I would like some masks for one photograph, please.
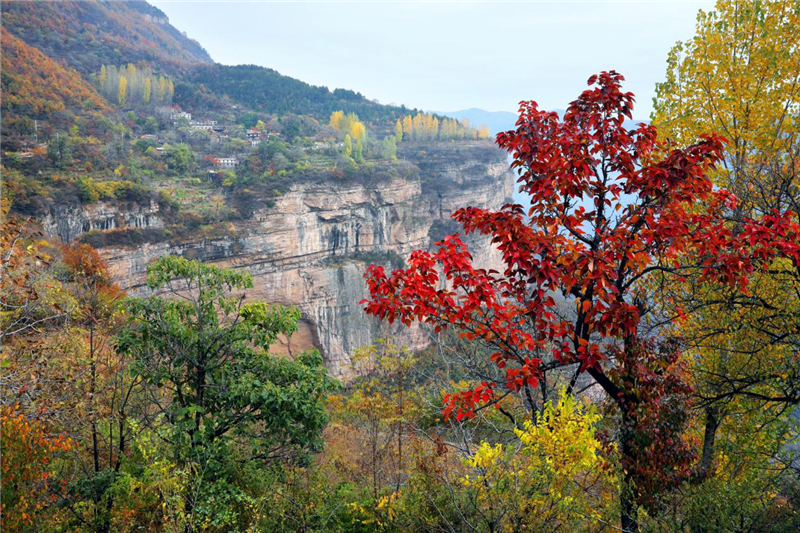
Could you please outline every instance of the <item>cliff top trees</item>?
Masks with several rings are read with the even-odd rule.
[[[366,273],[370,297],[365,303],[367,312],[380,318],[409,324],[416,319],[439,328],[454,327],[466,338],[483,342],[493,348],[492,362],[504,372],[497,382],[485,381],[467,390],[445,396],[445,416],[467,417],[511,393],[539,386],[548,388],[547,370],[567,366],[574,369],[570,390],[582,373],[587,372],[616,404],[620,417],[618,440],[623,463],[622,526],[627,531],[637,530],[637,504],[654,504],[659,492],[686,477],[693,451],[680,435],[687,419],[684,402],[688,389],[679,352],[660,327],[690,311],[671,307],[653,297],[665,280],[697,272],[705,279],[746,290],[747,275],[781,255],[800,262],[800,228],[779,212],[757,221],[748,219],[740,232],[733,233],[723,217],[736,200],[727,191],[715,190],[706,174],[721,158],[723,139],[709,135],[683,149],[659,143],[655,127],[642,124],[635,130],[624,129],[623,122],[632,115],[634,97],[621,89],[622,76],[612,71],[589,78],[590,88],[571,104],[561,121],[557,114],[540,111],[535,102],[522,102],[516,130],[498,134],[498,144],[513,154],[512,168],[520,170],[521,190],[531,198],[528,213],[519,205],[507,205],[498,213],[468,206],[453,215],[467,231],[489,235],[502,254],[505,270],[501,273],[475,268],[466,246],[457,235],[444,238],[437,252],[413,252],[407,269],[387,273],[373,264]],[[575,313],[559,312],[554,297],[559,292]]]
[[[355,113],[350,113],[345,115],[343,111],[337,111],[332,113],[328,124],[338,130],[341,134],[350,136],[353,141],[364,140],[367,134],[365,125],[361,122]]]
[[[409,115],[403,117],[402,122],[398,120],[395,126],[398,140],[443,140],[466,139],[485,139],[489,137],[488,127],[482,126],[478,129],[472,128],[467,120],[459,120],[445,117],[441,120],[434,115],[420,112],[413,116]]]

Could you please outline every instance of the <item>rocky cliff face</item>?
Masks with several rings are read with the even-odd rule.
[[[103,231],[126,227],[137,228],[164,228],[164,222],[160,214],[160,208],[156,200],[152,200],[146,205],[130,204],[123,206],[104,202],[100,202],[86,206],[54,206],[41,222],[45,231],[49,236],[57,237],[63,242],[70,242],[84,233],[91,231]]]
[[[254,290],[247,292],[250,298],[300,307],[302,314],[301,330],[289,341],[284,340],[283,349],[290,353],[315,345],[321,350],[331,372],[341,375],[347,373],[351,354],[358,348],[373,343],[378,336],[396,336],[396,342],[413,348],[425,345],[426,337],[420,328],[388,330],[387,326],[365,315],[358,302],[367,295],[363,276],[368,263],[379,263],[389,266],[416,249],[429,247],[436,233],[451,228],[442,223],[455,209],[467,205],[497,208],[512,196],[514,179],[508,170],[505,154],[487,143],[481,143],[462,153],[427,154],[418,173],[377,183],[300,183],[279,199],[274,207],[257,209],[250,220],[237,224],[235,235],[219,239],[142,245],[135,248],[103,248],[101,252],[121,286],[134,292],[142,292],[147,264],[160,256],[171,254],[202,260],[226,267],[246,269],[254,277]],[[475,260],[485,266],[496,265],[498,258],[485,239],[472,239],[470,246]],[[71,221],[50,222],[51,233],[68,235],[64,226],[100,227],[104,224],[85,214],[84,218],[74,215]],[[100,209],[94,216],[117,220],[134,214],[117,214],[115,219]]]

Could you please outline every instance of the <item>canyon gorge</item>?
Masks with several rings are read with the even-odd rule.
[[[427,335],[422,327],[390,327],[365,314],[358,303],[367,295],[363,277],[369,263],[383,264],[387,269],[398,267],[413,249],[429,249],[435,241],[460,229],[449,217],[457,208],[469,205],[497,209],[512,198],[515,180],[508,168],[507,155],[487,140],[470,143],[444,144],[421,152],[419,147],[398,155],[407,161],[408,171],[387,179],[299,181],[270,206],[255,206],[250,217],[232,222],[232,230],[227,236],[182,238],[161,242],[99,248],[116,282],[131,294],[147,294],[145,283],[147,264],[163,255],[178,255],[228,268],[244,269],[253,276],[254,286],[246,295],[249,299],[299,307],[302,317],[297,332],[289,339],[281,339],[273,351],[292,354],[311,347],[319,348],[332,374],[346,377],[350,368],[350,358],[354,351],[387,336],[397,344],[414,349],[427,345]],[[111,232],[126,228],[161,228],[164,223],[158,202],[151,201],[149,205],[97,203],[51,214],[42,221],[47,234],[68,242],[89,231]],[[471,235],[466,241],[479,266],[487,268],[499,266],[499,258],[486,238]]]

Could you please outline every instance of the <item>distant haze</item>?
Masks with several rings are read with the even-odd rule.
[[[462,120],[467,119],[474,126],[484,125],[488,126],[492,134],[513,129],[519,114],[506,111],[487,111],[482,109],[470,108],[470,109],[454,111],[437,111],[437,112],[456,119]],[[561,114],[561,110],[552,110],[557,111]]]
[[[519,114],[505,111],[487,111],[482,109],[470,108],[470,109],[454,111],[438,111],[436,112],[460,120],[467,119],[474,126],[484,125],[488,126],[492,134],[507,130],[514,129]],[[649,122],[650,119],[634,117],[634,120],[625,120],[625,126],[630,129],[635,128],[638,123],[643,122]],[[565,110],[561,109],[547,109],[547,111],[552,111],[557,112],[559,116],[563,116]]]
[[[434,110],[480,109],[514,112],[520,100],[535,99],[545,108],[562,109],[583,90],[588,76],[601,70],[615,69],[627,77],[626,88],[637,95],[636,117],[647,118],[651,111],[655,83],[664,78],[667,53],[675,42],[693,36],[698,8],[713,9],[713,2],[606,2],[500,3],[373,2],[369,3],[307,2],[278,3],[214,1],[201,2],[160,0],[152,2],[166,13],[175,26],[200,42],[216,61],[226,64],[249,63],[273,68],[282,73],[320,86],[350,88],[378,101]]]

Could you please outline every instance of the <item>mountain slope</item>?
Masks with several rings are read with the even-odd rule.
[[[382,105],[371,101],[359,93],[343,89],[330,90],[323,86],[314,86],[302,81],[281,74],[271,69],[253,65],[243,65],[231,66],[215,64],[194,66],[185,76],[185,83],[176,88],[175,101],[184,108],[199,109],[216,105],[226,98],[240,105],[266,113],[282,114],[286,113],[307,114],[326,122],[332,111],[356,112],[362,120],[371,121],[394,119],[410,111],[403,106],[399,107]]]
[[[106,111],[110,109],[91,84],[84,80],[76,70],[66,68],[35,48],[30,46],[7,32],[3,32],[1,38],[2,52],[2,110],[10,115],[40,116],[69,110],[92,111]]]
[[[118,2],[103,2],[96,0],[41,2],[3,0],[2,5],[2,23],[4,33],[9,32],[57,61],[63,61],[83,74],[96,73],[102,64],[115,64],[136,63],[142,60],[157,63],[167,71],[174,72],[192,64],[213,62],[207,52],[195,41],[188,38],[169,24],[166,15],[158,9],[142,1]]]
[[[405,108],[380,105],[353,91],[314,86],[267,68],[251,65],[226,66],[214,63],[202,46],[172,26],[163,12],[144,1],[111,2],[98,0],[68,0],[52,2],[2,0],[2,21],[4,34],[10,33],[29,46],[37,49],[54,61],[76,69],[87,81],[99,72],[102,65],[122,65],[144,61],[157,71],[171,75],[176,81],[175,102],[184,108],[196,111],[218,111],[229,107],[231,103],[263,113],[311,115],[326,122],[331,112],[338,110],[357,113],[362,120],[388,122],[410,111]]]

